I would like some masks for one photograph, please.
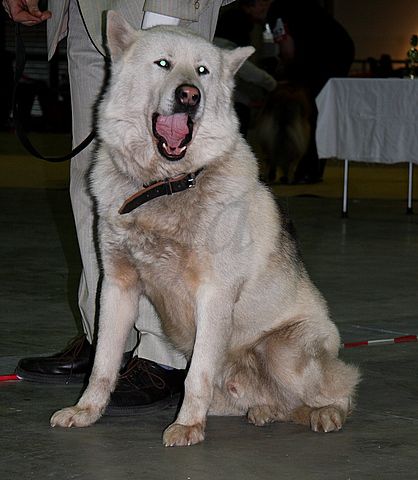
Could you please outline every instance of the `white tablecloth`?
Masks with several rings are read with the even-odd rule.
[[[418,163],[418,80],[402,79],[331,78],[316,99],[319,114],[316,135],[319,158],[335,157],[352,161],[387,163],[409,162]]]

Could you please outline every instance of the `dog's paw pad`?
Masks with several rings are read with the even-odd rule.
[[[69,407],[59,410],[52,415],[50,422],[51,426],[53,427],[57,426],[70,428],[71,427],[84,427],[88,426],[92,424],[100,418],[100,413],[98,410],[90,408],[81,408],[76,405],[76,406]]]
[[[343,413],[337,408],[332,406],[328,406],[317,409],[313,409],[310,416],[311,422],[311,427],[313,431],[318,432],[326,432],[326,433],[340,430],[345,420]]]
[[[271,406],[265,405],[258,406],[252,407],[248,410],[247,417],[249,422],[257,426],[263,426],[269,423],[271,423],[277,420],[277,414]]]
[[[203,424],[196,424],[191,426],[187,426],[176,423],[172,423],[165,431],[163,435],[163,442],[164,446],[168,447],[177,446],[189,446],[203,441],[205,437]]]

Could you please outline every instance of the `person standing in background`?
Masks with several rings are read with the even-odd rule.
[[[315,99],[328,80],[333,77],[347,77],[354,58],[355,48],[352,39],[345,29],[315,0],[276,0],[270,7],[268,15],[268,21],[275,39],[279,46],[280,56],[285,68],[285,77],[291,84],[304,88],[310,100],[312,113],[311,118],[311,136],[307,153],[300,161],[295,173],[294,183],[315,183],[322,180],[326,160],[319,160],[316,148],[315,137],[317,114]]]

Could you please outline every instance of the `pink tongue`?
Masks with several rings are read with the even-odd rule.
[[[167,116],[159,115],[156,122],[156,130],[160,136],[162,136],[166,141],[169,147],[174,148],[178,147],[189,132],[189,128],[187,124],[188,119],[188,115],[185,113],[180,113]]]

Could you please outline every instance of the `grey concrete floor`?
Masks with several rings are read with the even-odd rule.
[[[23,382],[0,383],[0,478],[7,480],[45,479],[112,480],[140,478],[145,480],[280,479],[418,479],[418,344],[403,344],[341,350],[342,357],[360,367],[364,377],[359,389],[357,408],[340,433],[318,434],[294,424],[275,424],[262,428],[249,425],[244,418],[209,418],[206,442],[193,447],[168,449],[161,446],[161,433],[174,416],[175,411],[169,409],[152,416],[115,418],[106,417],[90,428],[65,430],[50,428],[48,421],[52,411],[75,402],[80,392],[80,386],[54,386]],[[406,216],[402,202],[364,200],[351,203],[350,219],[340,219],[340,202],[332,199],[290,197],[282,200],[295,223],[305,261],[312,277],[327,299],[344,341],[385,338],[408,334],[418,334],[418,215]],[[0,374],[11,373],[20,357],[47,354],[60,350],[77,329],[73,313],[79,266],[67,190],[50,190],[0,189]]]

